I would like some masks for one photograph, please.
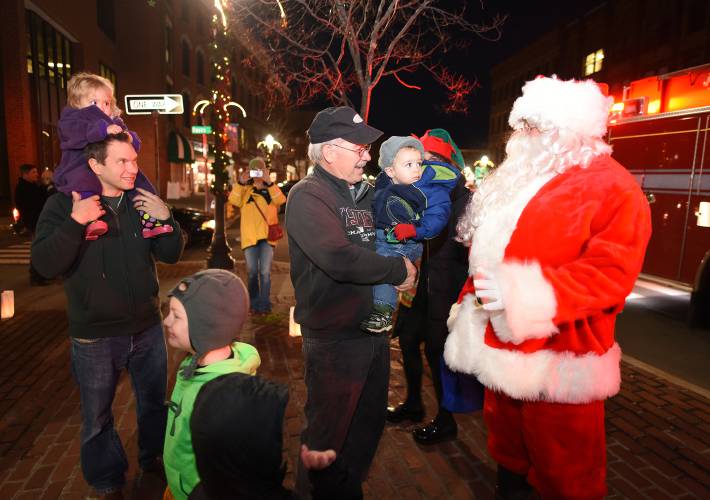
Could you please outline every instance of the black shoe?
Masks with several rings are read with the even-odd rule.
[[[167,486],[167,481],[162,460],[159,457],[146,464],[142,465],[136,477],[133,488],[133,498],[162,498],[162,494]]]
[[[395,407],[388,407],[386,417],[387,422],[398,423],[408,420],[412,422],[422,422],[424,415],[424,409],[422,408],[415,409],[407,407],[405,403],[401,403]]]
[[[534,498],[533,493],[533,488],[527,483],[526,476],[515,473],[500,465],[497,467],[497,474],[495,490],[495,500],[528,500]]]
[[[457,427],[456,422],[444,424],[435,419],[425,426],[414,429],[412,433],[415,441],[420,444],[434,444],[450,440],[455,439],[457,435]]]

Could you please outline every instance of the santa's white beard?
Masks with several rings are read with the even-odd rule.
[[[515,130],[506,144],[506,158],[478,188],[468,205],[464,214],[457,223],[458,239],[468,245],[472,241],[474,231],[489,214],[500,210],[521,190],[537,179],[562,173],[574,166],[587,167],[595,156],[611,153],[611,147],[599,138],[581,137],[571,132],[556,130],[543,132],[534,130]]]

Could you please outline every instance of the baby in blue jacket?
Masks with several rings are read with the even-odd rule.
[[[67,85],[67,105],[62,112],[58,124],[60,143],[62,154],[60,163],[54,174],[54,182],[58,190],[69,196],[76,192],[84,199],[102,192],[101,184],[95,173],[91,170],[83,150],[88,144],[102,141],[110,134],[128,133],[136,153],[140,150],[141,143],[137,133],[128,130],[121,118],[116,103],[113,84],[106,78],[90,73],[79,73],[72,76]],[[150,238],[166,233],[172,232],[173,228],[138,208],[143,238]],[[100,219],[87,224],[85,239],[94,240],[108,231],[108,224]],[[140,170],[135,179],[135,186],[155,194],[156,190]],[[129,197],[136,191],[130,191]]]
[[[450,193],[456,184],[460,172],[449,164],[428,160],[423,162],[424,147],[416,137],[392,136],[381,145],[378,164],[383,170],[376,179],[373,207],[376,229],[376,249],[378,254],[386,256],[404,255],[413,263],[422,256],[422,241],[436,237],[447,224],[451,208]],[[397,304],[397,292],[392,284],[375,285],[373,290],[374,308],[371,316],[362,322],[361,328],[370,333],[382,333],[392,329],[392,315]]]

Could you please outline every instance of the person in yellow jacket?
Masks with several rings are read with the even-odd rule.
[[[263,159],[257,156],[250,161],[248,169],[239,175],[238,183],[233,186],[228,202],[240,209],[241,215],[240,219],[241,247],[245,256],[248,279],[248,289],[251,305],[250,314],[267,314],[271,311],[270,290],[270,277],[275,241],[268,241],[268,225],[278,223],[278,207],[286,202],[286,198],[278,186],[271,182],[268,169]]]

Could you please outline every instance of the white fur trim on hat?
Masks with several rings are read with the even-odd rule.
[[[525,122],[541,130],[566,129],[586,137],[603,137],[606,133],[609,110],[614,98],[604,96],[596,83],[592,79],[583,81],[569,80],[560,80],[555,75],[551,77],[540,77],[526,83],[522,89],[523,94],[514,103],[509,119],[509,125],[516,130],[523,128]]]
[[[605,399],[618,393],[620,386],[620,368],[621,350],[617,343],[602,355],[591,353],[579,355],[573,353],[544,350],[528,353],[490,346],[485,343],[484,337],[489,317],[488,312],[473,305],[474,296],[470,294],[452,308],[448,323],[450,333],[445,344],[444,359],[452,370],[475,375],[483,385],[490,389],[502,392],[516,399],[578,404]]]

